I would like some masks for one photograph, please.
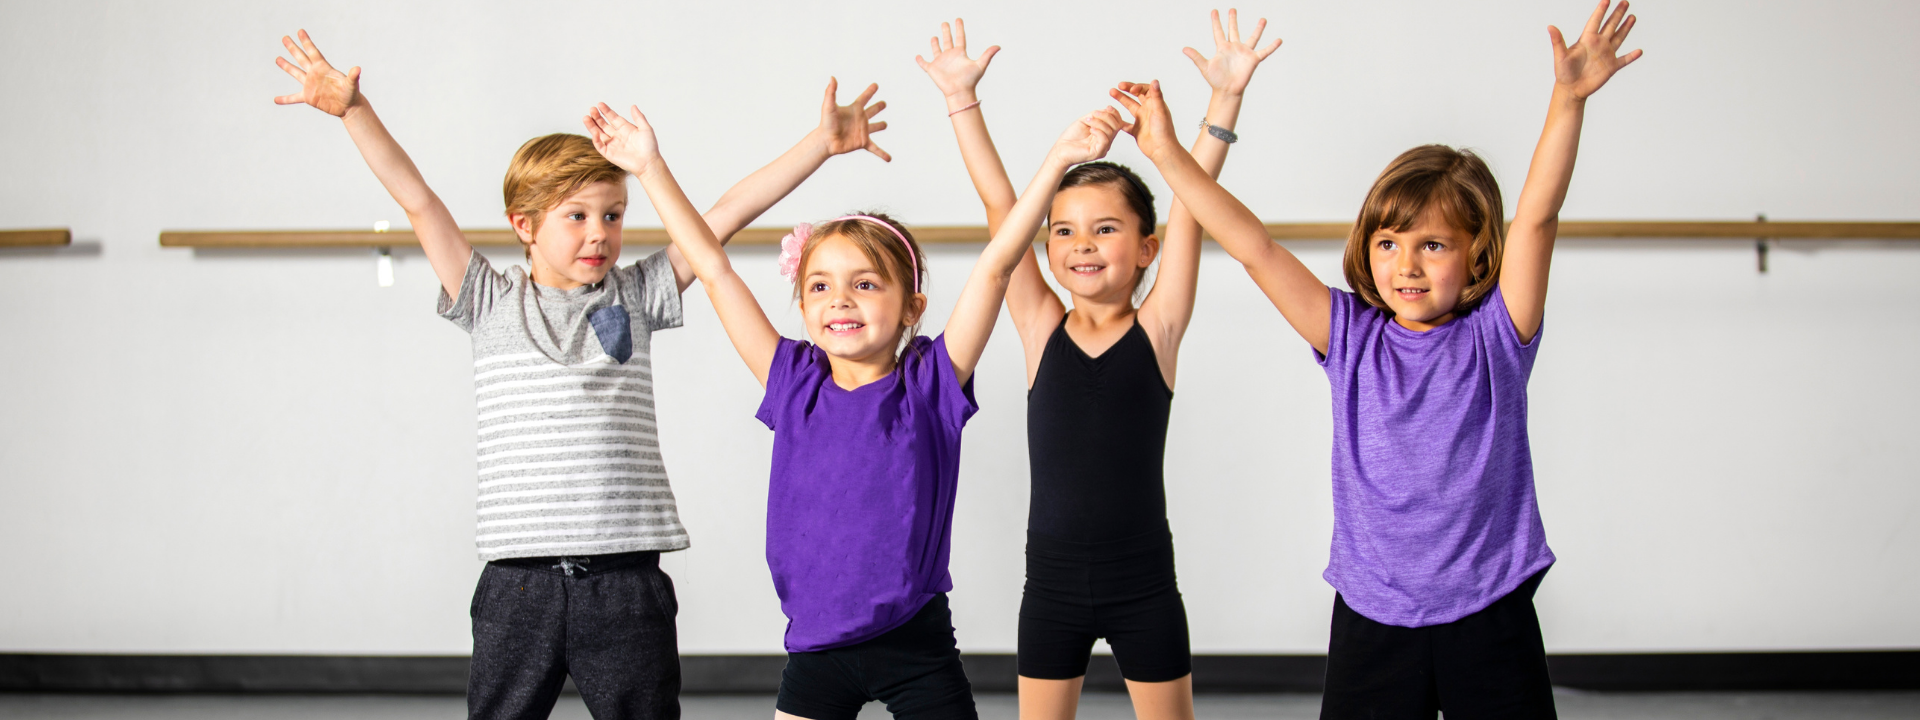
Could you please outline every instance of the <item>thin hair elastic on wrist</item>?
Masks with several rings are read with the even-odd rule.
[[[978,100],[949,112],[949,116],[951,117],[967,110],[971,109],[980,105],[980,101]]]
[[[1237,133],[1231,130],[1210,124],[1204,117],[1200,124],[1200,128],[1204,130],[1209,134],[1225,143],[1230,144],[1237,142]]]
[[[779,260],[779,268],[782,275],[789,283],[795,280],[799,269],[800,257],[811,235],[814,226],[809,223],[802,223],[795,226],[794,230],[782,238]],[[887,229],[899,240],[909,256],[910,270],[915,295],[920,292],[917,260],[912,243],[908,242],[903,233],[891,224],[878,218],[865,215],[848,215],[830,219],[825,222],[835,222],[849,220],[859,220],[875,224]]]

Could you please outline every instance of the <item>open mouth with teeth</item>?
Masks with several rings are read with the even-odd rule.
[[[1069,271],[1081,275],[1092,275],[1097,274],[1105,269],[1106,265],[1088,264],[1077,264],[1068,267]]]
[[[864,323],[848,320],[829,322],[826,326],[829,332],[840,335],[857,333],[865,327]]]
[[[1395,291],[1400,298],[1411,301],[1420,299],[1429,292],[1429,289],[1423,288],[1396,288]]]

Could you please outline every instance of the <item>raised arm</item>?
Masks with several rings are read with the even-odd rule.
[[[1078,120],[1057,140],[1039,170],[983,252],[959,298],[944,331],[946,347],[960,382],[966,382],[971,376],[996,321],[1011,275],[1023,256],[1030,254],[1032,241],[1049,209],[1059,182],[1071,166],[1103,157],[1123,123],[1117,112],[1107,107]]]
[[[401,206],[438,279],[449,296],[458,297],[472,250],[447,208],[426,183],[415,165],[381,122],[358,87],[361,70],[356,66],[344,73],[331,66],[304,30],[298,31],[298,43],[283,35],[282,42],[292,60],[277,57],[275,63],[301,84],[301,92],[273,98],[277,105],[305,104],[342,119],[356,147],[390,196]]]
[[[863,149],[890,163],[891,156],[873,141],[871,134],[886,129],[886,121],[875,122],[871,119],[885,108],[886,102],[867,104],[877,90],[877,84],[870,85],[848,106],[837,105],[837,78],[830,78],[822,104],[820,124],[796,145],[771,163],[759,169],[733,186],[702,216],[723,246],[738,232],[794,190],[832,156]],[[696,277],[678,246],[671,246],[667,251],[682,292]]]
[[[1137,318],[1154,343],[1163,372],[1171,385],[1178,347],[1191,318],[1194,305],[1201,248],[1201,225],[1175,194],[1160,252],[1160,264],[1152,289],[1141,304]],[[1209,59],[1191,47],[1182,50],[1192,60],[1212,89],[1204,122],[1230,132],[1236,124],[1245,90],[1257,66],[1280,47],[1280,38],[1263,48],[1257,46],[1266,26],[1265,18],[1258,21],[1250,39],[1243,42],[1238,26],[1237,10],[1230,10],[1224,29],[1217,9],[1211,15],[1216,53]],[[1190,155],[1211,178],[1218,178],[1230,145],[1207,131],[1198,132]]]
[[[1109,93],[1134,115],[1134,122],[1126,128],[1168,183],[1181,203],[1232,257],[1241,262],[1249,274],[1294,329],[1318,351],[1325,353],[1328,344],[1331,306],[1327,288],[1299,260],[1267,234],[1263,223],[1200,166],[1179,143],[1157,81],[1151,84],[1125,83]]]
[[[636,175],[676,247],[702,283],[722,323],[740,356],[764,387],[780,337],[751,292],[731,266],[729,258],[707,222],[699,214],[676,182],[660,155],[653,130],[636,106],[632,108],[632,120],[623,117],[603,103],[590,110],[583,121],[597,150],[610,161]]]
[[[985,209],[989,236],[994,237],[1017,201],[1014,189],[988,131],[976,87],[999,48],[993,45],[982,52],[977,60],[968,58],[964,21],[956,18],[951,25],[942,22],[941,35],[930,39],[932,60],[916,55],[915,60],[942,92],[966,168]],[[1010,277],[1005,303],[1028,356],[1030,366],[1036,364],[1045,340],[1065,314],[1065,306],[1045,281],[1030,239],[1028,250]]]
[[[1629,4],[1623,1],[1608,15],[1610,0],[1600,0],[1577,42],[1568,47],[1557,27],[1548,27],[1554,55],[1556,81],[1543,133],[1537,144],[1506,241],[1499,283],[1509,314],[1522,342],[1530,342],[1539,329],[1543,317],[1550,265],[1561,210],[1574,168],[1587,98],[1600,89],[1618,70],[1643,55],[1639,49],[1622,56],[1616,54],[1635,23],[1635,17],[1627,14]]]

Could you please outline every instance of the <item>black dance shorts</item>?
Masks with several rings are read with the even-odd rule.
[[[1101,544],[1074,543],[1029,533],[1025,590],[1019,616],[1017,658],[1019,675],[1030,678],[1061,680],[1084,677],[1096,638],[1107,639],[1124,679],[1139,682],[1166,682],[1191,674],[1189,634],[1184,607],[1176,580],[1173,547],[1169,531],[1161,529],[1135,537]]]
[[[853,645],[812,652],[789,653],[775,704],[778,711],[810,720],[854,720],[867,702],[880,700],[896,720],[977,720],[971,687],[961,664],[946,594],[937,594],[904,624],[877,637]]]
[[[1552,719],[1556,714],[1540,628],[1532,599],[1547,570],[1543,570],[1486,608],[1451,623],[1415,628],[1385,625],[1354,612],[1338,594],[1333,611],[1326,682],[1320,718],[1433,718],[1440,712],[1449,720],[1492,718]]]

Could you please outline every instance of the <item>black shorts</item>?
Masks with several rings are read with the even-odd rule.
[[[1541,632],[1532,598],[1547,570],[1543,570],[1488,607],[1452,623],[1416,628],[1386,625],[1359,615],[1336,594],[1321,718],[1433,718],[1442,711],[1448,720],[1488,718],[1556,718]]]
[[[1189,634],[1183,602],[1176,581],[1171,535],[1164,529],[1129,539],[1096,545],[1066,542],[1030,533],[1027,548],[1027,578],[1019,617],[1017,657],[1019,675],[1031,678],[1063,680],[1084,676],[1095,639],[1107,638],[1123,678],[1138,682],[1166,682],[1191,674]]]
[[[894,718],[905,720],[977,720],[970,684],[961,665],[946,594],[938,594],[904,624],[877,637],[854,645],[813,652],[790,653],[781,681],[776,706],[778,711],[810,720],[854,720],[867,701],[882,701]]]

